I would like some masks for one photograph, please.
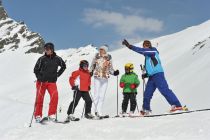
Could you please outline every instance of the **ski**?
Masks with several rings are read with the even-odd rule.
[[[87,118],[85,119],[94,120],[101,120],[109,118],[109,115],[105,115],[103,116],[95,116],[92,118]]]
[[[56,120],[58,121],[55,121],[55,123],[67,124],[70,123],[70,120],[60,121]]]
[[[109,115],[105,115],[103,116],[98,117],[101,119],[104,119],[109,118]]]
[[[55,121],[55,123],[59,123],[66,124],[71,122],[72,121],[80,121],[80,118],[75,118],[74,120],[70,120],[60,121]]]
[[[140,117],[155,117],[168,116],[175,115],[184,114],[196,112],[210,111],[210,109],[200,109],[196,110],[193,110],[183,111],[170,113],[158,114],[143,116],[139,115],[133,116],[131,116],[131,118]]]

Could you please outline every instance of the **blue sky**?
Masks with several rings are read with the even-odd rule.
[[[24,21],[32,31],[40,33],[46,42],[54,42],[56,49],[73,48],[80,47],[88,44],[92,44],[96,46],[107,44],[113,49],[121,47],[120,43],[123,38],[126,38],[133,43],[146,39],[150,39],[156,37],[173,33],[184,29],[190,26],[196,25],[210,19],[210,7],[209,9],[210,1],[208,0],[3,0],[3,4],[9,16],[17,21]]]

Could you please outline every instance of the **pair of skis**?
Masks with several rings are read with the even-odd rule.
[[[126,117],[134,118],[141,117],[155,117],[168,116],[175,115],[184,114],[197,112],[210,111],[210,108],[206,108],[208,109],[203,109],[193,110],[189,110],[183,111],[185,110],[181,111],[174,112],[168,113],[158,114],[154,114],[142,116],[142,115],[124,116],[121,118]]]

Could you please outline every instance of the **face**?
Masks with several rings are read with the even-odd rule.
[[[88,65],[84,65],[83,68],[84,70],[88,70]]]
[[[143,48],[149,48],[151,46],[149,44],[145,44],[144,43]]]
[[[133,69],[132,69],[125,67],[125,73],[131,73]]]
[[[53,53],[53,51],[49,48],[45,48],[45,53],[48,55],[52,55]]]
[[[101,55],[107,54],[106,53],[104,49],[103,49],[99,49],[100,56]]]
[[[147,48],[151,47],[151,44],[149,42],[145,42],[143,45],[143,48]]]

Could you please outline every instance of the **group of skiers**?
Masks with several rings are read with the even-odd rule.
[[[108,45],[103,45],[105,46],[100,47],[98,52],[93,59],[89,70],[89,64],[87,60],[81,60],[79,66],[79,70],[73,71],[69,79],[70,86],[74,92],[73,96],[73,100],[70,104],[67,113],[67,120],[75,120],[74,111],[81,97],[85,100],[85,118],[90,119],[103,116],[103,105],[110,75],[117,76],[119,75],[119,70],[114,70],[112,63],[112,58],[110,54],[108,54]],[[39,58],[34,68],[34,72],[37,78],[36,87],[37,88],[35,104],[35,109],[34,114],[36,122],[40,122],[42,119],[42,112],[44,96],[47,89],[50,95],[50,101],[48,115],[48,120],[56,121],[56,116],[58,101],[58,93],[56,83],[58,77],[63,73],[66,68],[66,64],[61,57],[57,56],[54,50],[54,45],[51,43],[46,43],[44,46],[45,54]],[[148,78],[145,91],[143,94],[143,104],[141,112],[140,110],[140,115],[150,115],[151,113],[150,102],[154,92],[157,88],[166,99],[171,106],[171,111],[181,110],[183,109],[178,99],[173,92],[169,88],[166,80],[164,76],[164,72],[161,63],[158,50],[152,46],[150,40],[145,40],[143,43],[143,48],[138,47],[131,45],[125,40],[121,43],[132,50],[145,56],[145,67],[146,73],[142,74],[142,78]],[[129,101],[130,101],[130,111],[129,115],[133,115],[137,105],[136,98],[137,92],[137,88],[140,83],[138,76],[134,71],[134,66],[131,62],[124,65],[125,73],[121,76],[119,85],[123,90],[123,94],[122,109],[121,116],[126,114]],[[94,92],[93,97],[89,92],[91,89],[91,79],[92,75],[94,78]],[[92,105],[93,103],[93,109],[94,115],[91,114]]]

